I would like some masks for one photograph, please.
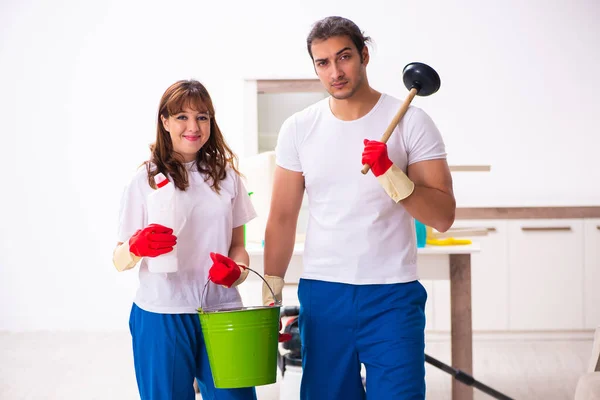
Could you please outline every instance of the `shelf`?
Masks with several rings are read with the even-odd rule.
[[[325,92],[325,90],[318,79],[275,79],[271,80],[257,80],[257,94],[272,93],[306,92]]]
[[[461,254],[468,254],[480,252],[480,246],[477,242],[467,245],[437,246],[427,245],[426,247],[417,249],[417,253],[420,255],[438,255]],[[245,247],[250,256],[262,256],[264,253],[264,249],[260,243],[248,242]],[[295,256],[301,256],[304,252],[304,243],[295,243],[293,254]]]

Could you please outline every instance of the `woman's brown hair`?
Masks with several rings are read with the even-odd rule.
[[[239,174],[237,167],[237,157],[228,146],[216,121],[214,107],[210,96],[205,86],[195,80],[181,80],[176,82],[167,89],[161,98],[157,118],[157,133],[155,143],[150,145],[151,155],[150,159],[146,164],[148,175],[148,182],[152,188],[156,188],[154,178],[159,172],[171,176],[176,187],[184,191],[189,185],[188,172],[181,159],[174,153],[170,134],[164,128],[161,117],[167,118],[183,111],[186,106],[199,112],[207,112],[210,116],[210,134],[208,140],[197,153],[195,161],[199,172],[207,174],[206,180],[211,180],[211,187],[218,193],[220,189],[220,181],[226,178],[226,168],[229,164],[235,172]],[[151,168],[153,163],[157,168]]]

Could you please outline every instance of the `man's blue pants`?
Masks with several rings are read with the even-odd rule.
[[[383,399],[420,400],[425,399],[425,343],[424,339],[426,291],[419,281],[398,284],[356,285],[301,279],[298,290],[300,305],[299,327],[302,344],[302,354],[303,372],[301,390],[301,400],[361,400],[366,398],[376,400]],[[360,375],[361,363],[366,367],[366,394],[363,387]]]

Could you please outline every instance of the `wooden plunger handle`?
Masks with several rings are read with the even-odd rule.
[[[417,88],[412,88],[398,111],[382,136],[380,141],[386,144],[395,128],[409,108],[410,104],[417,93]],[[366,163],[361,170],[362,174],[366,174],[370,170],[370,166]]]

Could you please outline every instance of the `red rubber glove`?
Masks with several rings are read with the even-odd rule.
[[[391,160],[389,159],[387,151],[387,145],[383,142],[364,139],[364,149],[362,155],[362,165],[368,164],[372,170],[373,174],[377,177],[385,173],[393,164]]]
[[[245,267],[238,264],[230,258],[218,253],[211,252],[210,254],[213,264],[209,271],[209,279],[215,283],[229,288],[237,281],[241,274],[240,267],[245,269]]]
[[[285,342],[291,340],[292,336],[291,334],[287,333],[279,333],[278,341],[281,342]],[[281,317],[279,320],[279,331],[281,331],[282,327]],[[272,303],[268,305],[273,307],[274,303]]]
[[[291,334],[287,333],[279,333],[278,341],[281,342],[285,342],[291,340],[292,336]],[[282,323],[280,318],[279,323],[279,329],[281,332],[282,327]]]
[[[137,231],[129,240],[129,248],[130,252],[139,257],[155,257],[172,251],[176,243],[176,238],[173,234],[173,229],[157,224],[151,224],[143,229]]]

